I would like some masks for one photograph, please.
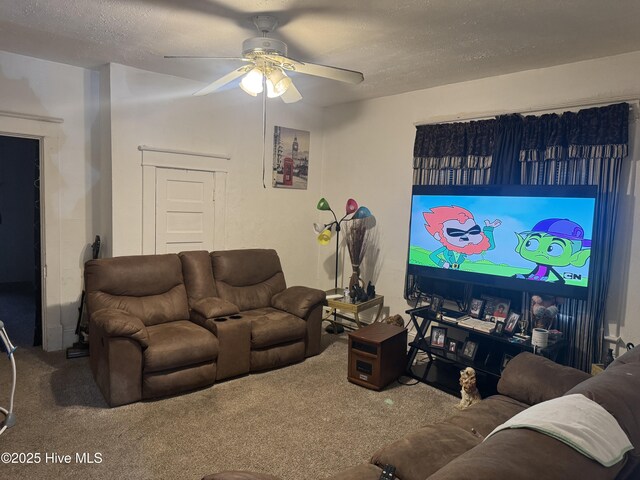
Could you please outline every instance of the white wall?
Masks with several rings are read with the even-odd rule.
[[[116,65],[104,69],[102,73],[0,52],[0,74],[1,110],[62,118],[60,141],[52,165],[61,180],[54,194],[60,208],[53,246],[48,253],[49,261],[58,263],[58,299],[49,308],[55,310],[65,339],[51,339],[50,349],[62,348],[72,341],[82,280],[82,264],[90,255],[88,247],[96,234],[102,234],[109,255],[139,254],[141,247],[141,173],[139,144],[230,155],[228,183],[226,248],[271,247],[280,251],[288,283],[330,288],[333,284],[333,246],[318,248],[310,226],[313,221],[329,221],[326,215],[315,210],[317,199],[324,195],[339,212],[350,195],[369,207],[378,218],[379,277],[373,279],[391,313],[402,312],[407,306],[402,296],[406,257],[412,149],[416,123],[444,121],[486,113],[510,112],[617,97],[640,98],[640,52],[597,60],[479,80],[330,108],[325,110],[304,104],[284,105],[277,100],[268,103],[267,168],[271,163],[271,137],[274,124],[311,131],[310,179],[308,191],[282,190],[262,186],[261,102],[236,89],[202,98],[190,97],[201,84]],[[640,222],[632,222],[637,208],[637,152],[627,161],[619,223],[618,247],[606,320],[610,334],[640,343],[640,324],[634,312],[640,311],[640,297],[633,294],[640,283],[640,260],[630,256],[640,248]],[[107,113],[98,117],[98,102],[107,100]],[[351,272],[347,265],[345,282]]]
[[[97,217],[94,199],[94,188],[99,180],[92,165],[95,156],[93,139],[96,127],[97,105],[94,100],[97,77],[94,72],[83,69],[4,52],[0,52],[0,110],[32,115],[61,118],[64,122],[58,126],[58,144],[48,154],[53,164],[44,166],[51,172],[55,172],[45,188],[49,188],[44,207],[49,216],[48,220],[53,226],[47,239],[47,254],[51,285],[47,293],[52,300],[47,307],[47,315],[51,320],[51,336],[46,347],[51,350],[59,349],[73,341],[79,299],[82,289],[82,266],[86,257],[87,246],[91,242]],[[4,132],[19,133],[11,129],[10,125],[26,124],[23,120],[13,120],[9,117],[3,117]]]
[[[408,236],[413,143],[416,123],[432,123],[497,113],[508,113],[614,98],[640,98],[640,52],[608,58],[466,82],[367,101],[332,107],[325,112],[325,130],[324,193],[331,202],[341,202],[352,196],[369,207],[376,217],[381,252],[377,267],[381,272],[377,282],[377,291],[385,296],[385,302],[392,314],[401,313],[408,307],[403,295]],[[626,164],[626,176],[617,234],[618,250],[625,253],[616,257],[605,323],[612,335],[621,335],[624,340],[640,344],[640,297],[634,293],[640,285],[640,259],[629,254],[640,250],[640,222],[634,222],[634,211],[638,210],[638,178],[637,165],[638,153],[634,151]],[[319,269],[324,288],[332,286],[333,270],[328,259],[330,252],[323,249],[320,254]],[[632,128],[632,137],[639,138],[635,124]],[[346,279],[352,269],[346,265]],[[363,271],[365,278],[371,273]]]
[[[323,151],[322,110],[302,103],[286,105],[279,99],[267,100],[266,189],[262,187],[262,99],[249,96],[236,87],[230,87],[227,91],[203,97],[191,96],[203,85],[187,80],[113,64],[110,69],[111,130],[113,235],[112,241],[113,255],[141,254],[142,230],[142,177],[140,145],[187,151],[229,155],[227,182],[227,211],[225,248],[274,248],[279,251],[288,285],[304,284],[312,286],[316,283],[315,263],[317,258],[315,239],[311,226],[315,218],[315,206],[320,194]],[[270,173],[272,162],[273,128],[275,124],[311,132],[309,179],[308,190],[272,189]]]

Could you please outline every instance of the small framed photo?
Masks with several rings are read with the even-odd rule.
[[[468,360],[473,361],[477,353],[478,347],[478,342],[471,340],[467,339],[464,344],[460,356]]]
[[[501,373],[504,370],[509,362],[513,357],[514,356],[505,353],[502,358],[500,369]]]
[[[430,311],[435,313],[439,312],[444,301],[443,297],[437,295],[433,295],[431,298],[431,302],[429,306]]]
[[[502,321],[498,321],[497,323],[496,321],[494,333],[497,335],[502,335],[504,330],[504,325],[506,324]]]
[[[441,327],[432,327],[431,329],[430,346],[433,348],[440,348],[444,349],[446,341],[447,333],[447,328]]]
[[[480,318],[482,314],[482,311],[485,301],[481,299],[473,298],[470,303],[469,310],[469,315],[475,318]]]
[[[458,342],[454,339],[448,339],[447,342],[447,350],[449,353],[456,354],[458,349]]]
[[[520,314],[515,312],[511,312],[505,322],[503,332],[509,335],[513,335],[515,332],[518,325],[518,322],[520,318]]]
[[[490,317],[503,318],[501,319],[507,318],[510,304],[510,300],[502,298],[488,296],[481,297],[486,301],[484,312],[485,319],[490,319]]]

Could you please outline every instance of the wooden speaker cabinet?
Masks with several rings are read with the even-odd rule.
[[[349,334],[348,367],[348,381],[375,390],[380,390],[403,374],[406,366],[407,356],[407,333],[406,329],[393,325],[382,323],[373,323]]]

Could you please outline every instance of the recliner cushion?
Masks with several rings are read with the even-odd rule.
[[[218,353],[218,339],[209,331],[188,320],[182,320],[147,327],[149,339],[149,346],[144,352],[144,373],[167,370],[216,360]]]
[[[306,334],[306,322],[298,317],[282,311],[268,307],[244,312],[240,312],[242,316],[251,318],[251,348],[263,348],[294,341],[304,339]]]
[[[286,284],[279,258],[274,249],[246,249],[240,250],[217,251],[211,253],[211,262],[217,293],[219,297],[238,306],[241,311],[271,306],[271,300],[274,295],[286,289]]]

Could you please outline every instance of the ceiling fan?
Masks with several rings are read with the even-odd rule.
[[[353,84],[357,84],[363,81],[364,77],[361,72],[335,67],[299,61],[287,56],[287,44],[280,40],[268,36],[277,26],[277,19],[271,15],[257,15],[251,18],[254,24],[262,36],[250,38],[244,41],[241,57],[168,56],[164,58],[183,58],[242,61],[246,64],[228,73],[202,89],[193,94],[197,96],[206,95],[217,90],[240,77],[244,76],[240,83],[240,87],[248,94],[255,96],[263,92],[266,88],[267,97],[272,98],[279,97],[286,103],[293,103],[301,100],[302,96],[286,72],[293,72],[321,77]]]

